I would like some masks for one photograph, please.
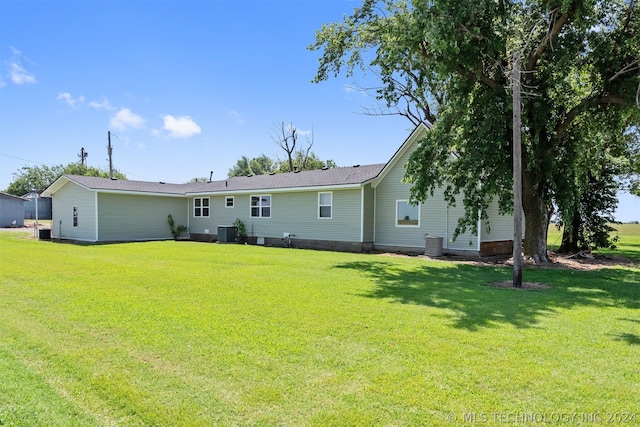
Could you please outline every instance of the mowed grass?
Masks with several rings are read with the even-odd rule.
[[[490,287],[491,282],[511,279],[509,268],[475,266],[414,258],[174,241],[83,246],[32,240],[27,234],[0,233],[0,425],[51,426],[83,425],[224,426],[445,426],[470,424],[473,416],[484,425],[503,425],[517,414],[535,420],[520,425],[575,425],[575,419],[607,420],[610,414],[626,414],[628,425],[640,424],[640,270],[637,265],[588,272],[530,268],[524,270],[525,281],[548,283],[550,289],[523,291]]]
[[[612,250],[608,249],[598,249],[594,253],[615,257],[621,257],[626,258],[635,262],[640,263],[640,224],[610,224],[615,230],[610,234],[619,239],[616,243],[616,249]],[[562,241],[562,231],[557,228],[553,223],[549,226],[548,243],[550,250],[558,250]]]

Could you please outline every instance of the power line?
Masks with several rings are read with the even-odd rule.
[[[23,161],[25,161],[37,164],[49,166],[53,166],[51,164],[43,162],[26,159],[19,157],[0,152],[0,155],[11,158]]]

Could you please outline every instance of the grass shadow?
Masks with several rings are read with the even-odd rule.
[[[616,337],[616,340],[625,342],[630,345],[640,345],[640,335],[629,333],[622,333]]]
[[[605,269],[587,272],[530,268],[524,271],[524,280],[550,285],[549,289],[539,290],[498,289],[488,285],[496,281],[511,280],[511,270],[506,268],[473,266],[464,264],[425,265],[409,266],[386,261],[373,260],[338,264],[336,268],[356,270],[371,278],[376,286],[363,296],[371,298],[380,298],[403,304],[415,304],[447,310],[444,315],[449,316],[454,327],[472,331],[501,324],[510,324],[519,328],[534,327],[543,316],[553,315],[558,309],[585,306],[640,308],[640,272],[626,269]]]

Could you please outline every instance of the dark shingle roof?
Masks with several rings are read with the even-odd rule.
[[[72,175],[65,175],[63,176],[74,182],[90,189],[97,190],[117,191],[138,192],[170,194],[184,194],[184,184],[165,184],[157,182],[153,182],[129,180],[120,180],[88,176]]]
[[[348,185],[356,185],[364,183],[376,177],[381,171],[385,165],[381,164],[331,168],[323,170],[316,170],[241,177],[235,177],[217,181],[180,184],[176,184],[129,180],[112,180],[107,178],[73,175],[65,175],[66,178],[76,183],[93,190],[135,192],[180,195],[184,195],[192,193],[207,193],[239,191],[285,189]]]

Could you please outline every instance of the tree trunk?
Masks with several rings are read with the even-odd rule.
[[[523,209],[525,217],[525,237],[523,247],[524,255],[532,258],[537,263],[544,263],[548,262],[547,249],[547,236],[549,220],[546,198],[541,195],[534,185],[535,178],[529,171],[523,171]]]
[[[562,242],[560,247],[558,251],[560,253],[575,253],[580,251],[579,243],[580,235],[580,229],[582,225],[582,220],[580,215],[577,210],[573,212],[570,229],[565,226],[563,231]]]

